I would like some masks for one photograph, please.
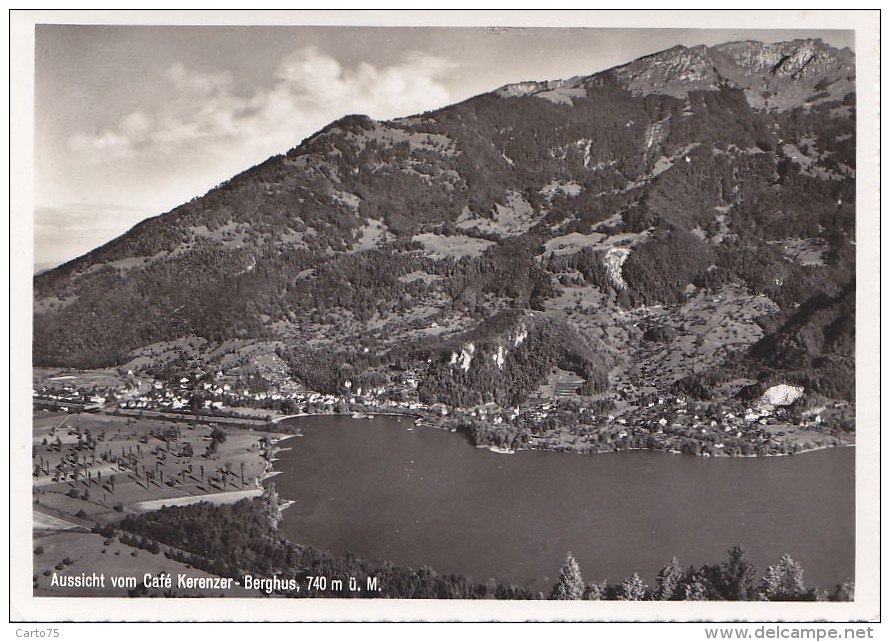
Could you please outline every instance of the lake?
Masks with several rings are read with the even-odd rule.
[[[528,451],[504,455],[473,447],[464,435],[427,427],[415,427],[412,420],[380,416],[368,421],[330,415],[286,420],[305,435],[282,442],[274,480],[280,495],[296,503],[285,511],[280,528],[289,539],[341,554],[347,550],[369,559],[383,559],[416,568],[426,564],[442,573],[459,572],[481,582],[491,578],[549,592],[568,550],[577,557],[585,582],[620,582],[636,570],[650,587],[660,569],[675,555],[683,567],[724,561],[729,547],[741,543],[757,565],[760,576],[786,552],[803,565],[807,584],[826,589],[854,577],[854,448],[837,448],[785,457],[753,458],[705,458],[646,451],[588,454]]]

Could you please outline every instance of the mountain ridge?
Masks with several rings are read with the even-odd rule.
[[[308,386],[342,392],[345,381],[362,378],[385,387],[398,379],[392,367],[409,368],[421,381],[415,392],[430,402],[514,404],[539,394],[549,371],[571,371],[585,382],[577,398],[616,397],[616,389],[665,390],[699,376],[701,386],[729,395],[753,380],[806,379],[809,392],[852,400],[852,309],[832,298],[855,287],[855,83],[852,52],[808,40],[773,44],[729,43],[712,47],[672,48],[593,75],[564,80],[512,84],[424,114],[380,122],[357,114],[338,119],[293,148],[258,164],[178,208],[138,224],[128,233],[35,279],[35,364],[88,368],[148,361],[159,374],[177,369],[218,371],[215,353],[234,340],[254,342],[261,353],[287,356],[293,377]],[[518,313],[530,314],[543,337],[532,352],[498,357],[499,352],[448,362],[474,333],[488,346],[507,345],[516,327],[496,320]],[[705,319],[708,298],[719,297],[735,333],[728,355],[713,349],[689,319]],[[633,365],[639,355],[651,359],[656,346],[642,335],[669,322],[683,328],[664,347],[676,371],[647,380]],[[804,340],[806,360],[763,355],[764,326],[781,332],[780,345],[797,345],[799,333],[830,332],[831,341]],[[213,349],[174,367],[145,356],[193,335],[210,342]],[[824,300],[825,313],[805,323],[785,323],[799,306]],[[329,361],[335,370],[315,376],[297,362]],[[763,296],[773,311],[753,316],[745,310]]]
[[[682,54],[695,51],[722,51],[736,48],[743,45],[755,44],[762,50],[774,52],[775,57],[789,46],[795,46],[794,53],[799,57],[816,48],[821,51],[836,52],[836,58],[844,58],[843,54],[853,55],[848,49],[838,50],[826,45],[819,39],[808,39],[779,43],[766,44],[753,41],[731,42],[709,48],[703,45],[688,47],[678,45],[665,50],[641,57],[629,63],[587,76],[576,76],[567,80],[529,81],[509,84],[490,92],[477,95],[455,104],[419,115],[402,117],[386,121],[376,121],[365,115],[360,114],[346,115],[334,121],[308,137],[301,143],[287,152],[273,156],[257,165],[242,172],[201,196],[196,196],[192,201],[206,196],[220,187],[226,185],[247,173],[261,168],[265,165],[290,154],[304,146],[312,143],[342,124],[352,125],[359,122],[369,123],[378,122],[382,124],[408,122],[436,112],[490,95],[501,95],[511,88],[530,88],[523,95],[531,95],[565,87],[574,88],[585,82],[589,82],[602,75],[625,69],[629,69],[645,61],[656,60],[671,52],[678,52]],[[83,255],[66,262],[58,268],[77,262],[125,236],[125,234]],[[151,217],[130,229],[135,230],[145,223],[179,210],[182,205],[166,213]],[[843,70],[852,71],[849,67],[850,62],[842,59],[837,62]],[[772,71],[776,64],[765,63],[760,71],[768,68]]]

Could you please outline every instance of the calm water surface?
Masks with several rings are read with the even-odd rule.
[[[621,581],[636,570],[651,586],[659,569],[676,555],[683,566],[722,562],[732,544],[742,544],[762,572],[786,551],[803,564],[806,582],[824,589],[854,577],[854,448],[836,448],[789,457],[709,459],[647,451],[634,451],[589,455],[526,451],[507,456],[472,447],[463,435],[413,425],[412,420],[381,417],[369,420],[324,416],[287,420],[305,435],[283,442],[274,480],[281,496],[297,502],[285,511],[281,528],[289,539],[340,553],[350,551],[370,559],[386,559],[416,568],[426,564],[441,572],[459,572],[482,582],[490,578],[548,591],[568,550],[576,556],[586,581]]]

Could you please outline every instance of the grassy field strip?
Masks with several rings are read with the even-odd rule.
[[[83,528],[79,525],[74,523],[45,513],[34,509],[33,514],[33,530],[49,530],[54,531],[69,530],[77,528]]]
[[[261,495],[264,490],[261,488],[244,489],[246,490],[222,492],[192,496],[153,500],[134,503],[132,507],[137,510],[142,511],[147,511],[156,510],[166,506],[181,506],[193,504],[200,502],[207,502],[218,504],[234,503],[244,498],[257,497]]]

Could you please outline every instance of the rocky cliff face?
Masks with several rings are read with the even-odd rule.
[[[849,49],[839,50],[833,49],[820,40],[796,40],[791,42],[767,44],[747,41],[728,43],[714,47],[715,51],[728,57],[749,75],[768,75],[784,77],[796,80],[810,76],[825,76],[829,75],[852,76],[855,70],[855,57]]]
[[[677,47],[637,60],[615,70],[629,89],[640,94],[666,94],[682,98],[697,90],[715,91],[722,87],[743,89],[752,107],[788,109],[798,105],[812,95],[828,89],[826,95],[817,97],[813,102],[842,99],[845,94],[853,90],[855,59],[849,50],[835,50],[819,40],[798,40],[790,42],[767,44],[749,41],[728,43],[709,48],[701,46],[691,48]]]

